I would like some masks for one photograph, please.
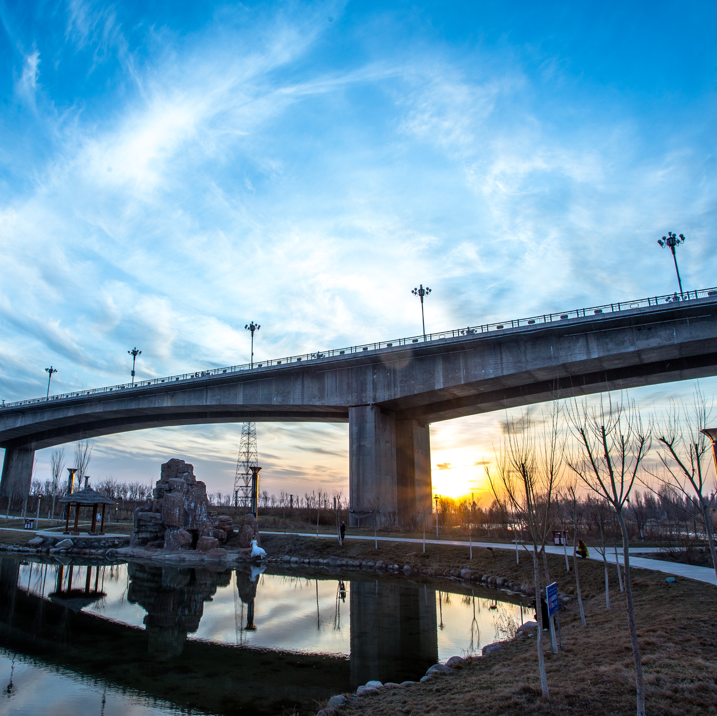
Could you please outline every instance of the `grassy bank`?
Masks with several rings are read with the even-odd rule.
[[[341,714],[412,714],[490,715],[519,714],[631,714],[635,711],[633,666],[623,594],[619,593],[615,568],[611,567],[611,610],[605,608],[603,567],[595,561],[579,562],[588,627],[582,628],[575,599],[561,617],[564,648],[556,655],[546,653],[551,699],[541,697],[534,638],[512,640],[501,652],[469,662],[466,668],[427,682],[360,697],[341,709]],[[715,587],[681,578],[669,585],[664,575],[634,568],[633,581],[639,638],[646,681],[648,714],[717,714],[717,647],[713,615],[717,594]],[[464,548],[428,545],[425,558],[420,545],[379,543],[378,551],[368,542],[347,543],[343,548],[333,542],[280,535],[264,537],[264,544],[271,554],[316,558],[338,557],[346,559],[415,565],[439,573],[464,568],[501,576],[528,585],[532,578],[530,556],[523,552],[518,565],[513,551],[476,549],[471,562]],[[549,554],[550,577],[558,582],[561,592],[575,593],[573,574],[567,574],[563,557]]]

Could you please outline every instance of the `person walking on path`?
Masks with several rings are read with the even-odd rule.
[[[341,545],[343,545],[345,536],[346,528],[345,522],[342,521],[340,525],[340,535]]]

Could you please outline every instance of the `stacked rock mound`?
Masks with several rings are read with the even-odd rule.
[[[134,527],[130,547],[160,548],[167,551],[194,550],[205,553],[208,557],[219,558],[226,557],[226,550],[220,547],[233,532],[234,528],[231,517],[210,511],[205,484],[195,478],[192,465],[177,459],[172,459],[161,466],[161,476],[153,491],[153,498],[148,504],[137,509],[134,514]],[[250,514],[248,522],[245,517],[240,527],[240,541],[243,548],[245,540],[258,539],[256,520]],[[252,536],[249,538],[247,527],[251,528]]]

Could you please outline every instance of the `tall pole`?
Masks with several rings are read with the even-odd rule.
[[[435,495],[434,498],[436,505],[436,538],[439,539],[439,507],[440,495]]]
[[[132,382],[132,386],[134,383],[136,373],[135,371],[136,359],[138,355],[141,355],[142,351],[138,350],[136,347],[129,351],[128,350],[128,354],[132,355],[133,359],[133,364],[131,374]]]
[[[253,466],[250,468],[252,473],[251,496],[251,511],[254,517],[257,518],[258,514],[259,477],[258,474],[262,468],[257,466]]]
[[[56,368],[55,370],[52,366],[48,368],[45,368],[46,372],[48,372],[49,375],[48,380],[48,386],[47,388],[46,399],[49,399],[49,393],[52,374],[58,372]]]
[[[682,233],[678,236],[669,231],[667,237],[662,237],[658,242],[659,245],[664,248],[666,246],[670,248],[672,254],[680,290],[680,294],[682,297],[683,291],[676,255],[676,247],[685,242],[686,238]]]
[[[250,367],[253,368],[253,357],[254,353],[253,346],[254,336],[254,332],[260,329],[260,325],[256,324],[253,321],[249,324],[245,325],[245,329],[250,331],[251,335],[251,354]]]
[[[420,297],[422,318],[422,323],[424,342],[426,339],[425,321],[424,308],[424,297],[431,293],[431,289],[427,287],[425,289],[421,284],[419,288],[415,288],[412,290],[412,294]]]
[[[78,468],[67,468],[68,472],[68,480],[67,495],[73,494],[74,490],[74,486],[75,476],[78,471]],[[70,505],[65,503],[65,506],[63,516],[67,520],[69,520],[69,515]]]

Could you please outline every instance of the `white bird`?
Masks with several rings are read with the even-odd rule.
[[[265,550],[257,545],[257,541],[255,538],[251,543],[252,547],[251,556],[253,558],[264,558],[268,555]]]

